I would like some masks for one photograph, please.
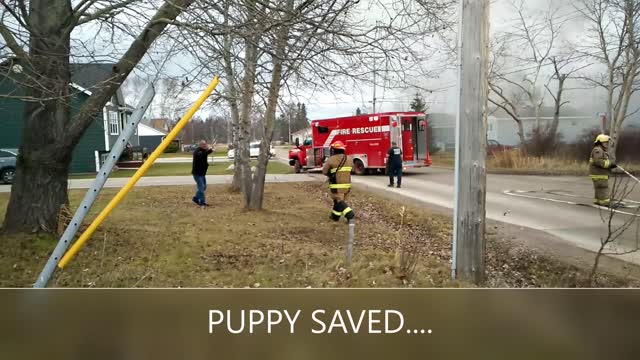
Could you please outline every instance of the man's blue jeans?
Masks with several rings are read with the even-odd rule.
[[[194,175],[193,176],[197,186],[197,191],[195,195],[195,198],[199,204],[205,204],[205,192],[207,187],[206,180],[206,176]]]

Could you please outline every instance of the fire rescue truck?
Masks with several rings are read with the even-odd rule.
[[[300,145],[300,138],[295,139],[295,147],[289,151],[289,164],[294,167],[296,174],[303,170],[321,169],[325,160],[330,156],[330,145],[336,141],[341,141],[347,145],[346,153],[352,157],[354,161],[353,172],[357,175],[376,172],[379,170],[386,171],[387,152],[392,142],[396,142],[403,152],[403,168],[413,168],[430,166],[432,162],[428,151],[426,114],[416,112],[392,112],[385,113],[360,115],[311,121],[311,137],[307,138]]]

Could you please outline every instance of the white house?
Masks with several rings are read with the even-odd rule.
[[[558,129],[558,133],[562,135],[562,141],[566,143],[574,143],[587,132],[593,129],[603,129],[603,117],[599,114],[594,114],[585,116],[568,116],[560,117]],[[504,145],[516,146],[520,143],[517,124],[511,117],[496,117],[490,116],[488,119],[488,139],[495,140]],[[528,138],[532,131],[536,126],[536,117],[524,117],[520,119],[523,123],[524,135]],[[640,125],[640,118],[629,118],[625,123],[625,127],[636,127]],[[552,121],[554,117],[540,117],[540,125],[544,126]]]
[[[163,141],[167,134],[167,133],[156,129],[143,123],[139,123],[137,131],[138,139],[140,146],[146,148],[148,152],[153,152],[159,144]]]

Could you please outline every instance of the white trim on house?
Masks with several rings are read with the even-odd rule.
[[[109,125],[109,135],[119,135],[120,119],[119,112],[115,111],[111,111],[107,110]]]
[[[70,86],[89,96],[93,95],[91,94],[93,93],[89,90],[79,85],[74,83],[70,83]],[[105,104],[108,106],[114,106],[114,104],[110,101],[109,101]]]
[[[95,162],[96,172],[99,172],[100,168],[100,159],[98,150],[95,150],[94,153],[95,158]]]
[[[140,123],[138,125],[138,136],[163,136],[167,135],[167,134],[154,128],[144,124]]]
[[[103,128],[105,144],[105,150],[108,151],[110,150],[109,131],[108,115],[108,111],[106,107],[104,108],[103,109],[103,124],[104,124]]]
[[[91,96],[92,94],[92,92],[85,88],[79,85],[74,83],[70,83],[70,86],[86,94],[87,95]]]

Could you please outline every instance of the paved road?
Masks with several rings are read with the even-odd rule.
[[[193,158],[189,157],[169,157],[167,158],[159,158],[154,162],[157,163],[191,163]],[[229,162],[233,160],[226,157],[209,157],[209,161],[218,162]]]
[[[560,202],[546,201],[541,198],[563,201],[590,203],[593,190],[590,180],[585,177],[554,177],[531,176],[487,175],[487,218],[518,226],[540,230],[585,249],[595,251],[599,247],[601,236],[606,235],[607,227],[601,216],[608,217],[608,212],[585,206],[572,205]],[[404,176],[402,189],[387,189],[388,178],[384,176],[354,177],[354,183],[370,188],[391,191],[396,194],[447,209],[453,209],[454,179],[453,171],[448,169],[431,168],[410,170]],[[625,231],[620,240],[620,244],[625,250],[637,246],[637,232],[635,228]],[[533,191],[526,195],[534,198],[513,197],[503,193],[510,190]],[[631,217],[624,214],[615,214],[613,226],[618,227]],[[630,195],[628,199],[640,202],[640,185]],[[624,260],[640,263],[640,253],[629,256],[624,256]],[[636,210],[629,210],[631,214]]]
[[[591,203],[593,194],[592,183],[588,177],[566,177],[495,175],[490,174],[487,178],[487,218],[521,227],[543,231],[560,240],[594,252],[599,248],[601,236],[606,236],[607,225],[602,220],[610,214],[595,208],[568,204],[563,202]],[[388,178],[384,176],[371,176],[353,177],[354,183],[364,187],[388,192],[420,202],[450,214],[454,200],[454,173],[451,169],[431,168],[409,170],[405,173],[402,189],[387,188]],[[620,245],[619,251],[638,247],[638,228],[633,227],[624,232],[618,241]],[[612,223],[614,230],[633,217],[623,214],[616,214]],[[640,202],[640,184],[628,195],[627,200]],[[620,257],[625,260],[640,264],[640,253]],[[506,191],[532,191],[524,194],[531,197],[518,197],[505,194]],[[285,149],[277,149],[277,154],[280,159],[288,157]],[[635,210],[625,211],[636,215]]]
[[[159,176],[155,177],[142,177],[135,186],[154,186],[177,185],[194,185],[194,181],[192,176]],[[266,181],[270,183],[301,182],[306,181],[315,181],[315,179],[305,174],[266,174]],[[70,189],[87,189],[91,184],[94,179],[73,179],[68,181]],[[231,183],[232,179],[232,175],[213,175],[207,177],[207,184],[224,184]],[[113,178],[106,181],[105,187],[110,188],[122,188],[130,178]],[[11,187],[8,185],[0,185],[0,193],[5,192],[10,192]]]

